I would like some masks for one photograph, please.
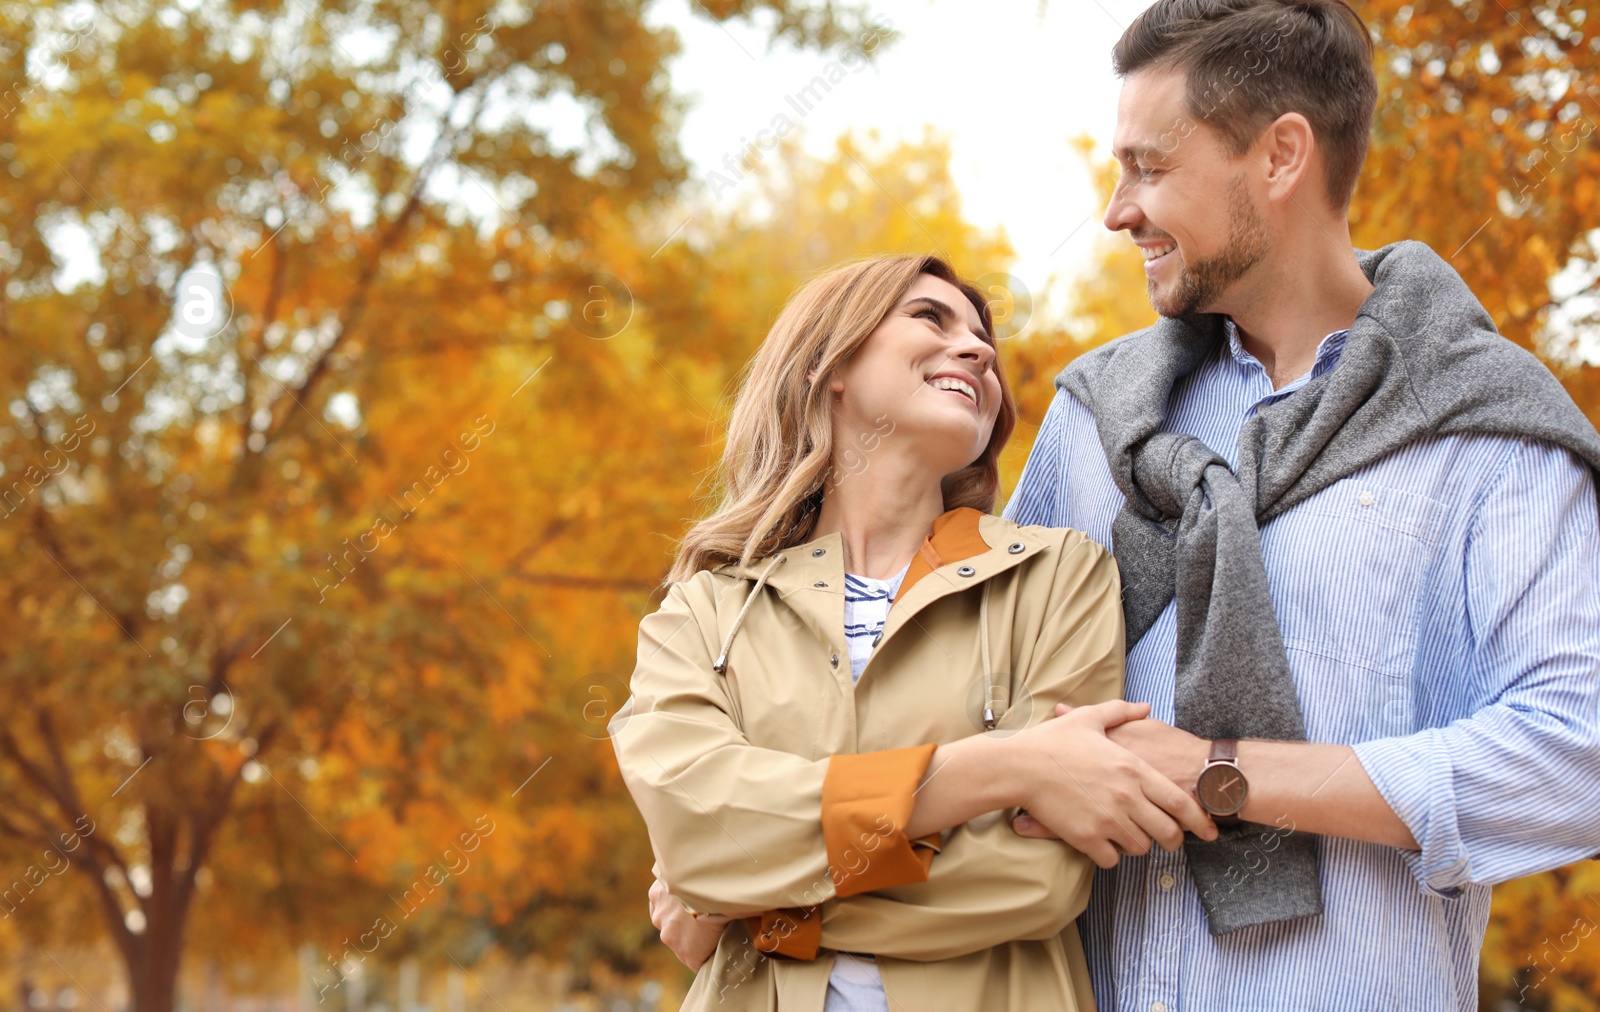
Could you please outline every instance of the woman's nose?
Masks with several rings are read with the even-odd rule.
[[[990,369],[995,359],[995,350],[987,341],[975,335],[969,335],[968,339],[961,347],[956,350],[956,357],[975,363],[983,370]]]

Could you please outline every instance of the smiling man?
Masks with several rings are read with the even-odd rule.
[[[1600,438],[1543,364],[1503,338],[1456,272],[1424,244],[1405,241],[1374,252],[1353,250],[1346,217],[1365,154],[1377,94],[1368,29],[1343,0],[1158,0],[1126,31],[1113,55],[1123,83],[1114,148],[1122,170],[1104,222],[1140,246],[1158,324],[1084,355],[1067,368],[1006,515],[1022,523],[1079,527],[1114,551],[1124,578],[1128,699],[1151,704],[1151,717],[1114,727],[1108,736],[1196,793],[1223,830],[1215,843],[1190,837],[1176,854],[1155,849],[1099,873],[1082,927],[1099,1007],[1124,1012],[1289,1008],[1458,1010],[1476,1008],[1477,968],[1493,883],[1579,860],[1600,849],[1600,550],[1593,469],[1600,467]],[[1018,832],[1047,835],[1024,817]]]

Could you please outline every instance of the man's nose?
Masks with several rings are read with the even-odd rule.
[[[1142,214],[1137,204],[1125,197],[1120,182],[1110,200],[1102,222],[1109,231],[1132,230],[1142,219]]]

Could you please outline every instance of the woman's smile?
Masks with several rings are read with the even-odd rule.
[[[963,397],[975,408],[981,408],[981,403],[977,383],[967,376],[956,372],[947,371],[932,375],[924,383],[939,390]]]

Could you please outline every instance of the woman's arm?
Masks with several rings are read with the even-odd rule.
[[[1076,847],[1013,834],[1006,813],[979,814],[949,833],[927,881],[828,902],[822,910],[821,946],[915,960],[952,958],[1013,940],[1047,938],[1060,933],[1084,908],[1094,867],[1084,854],[1093,847],[1101,864],[1115,864],[1114,841],[1131,853],[1148,851],[1150,839],[1125,824],[1161,811],[1145,794],[1146,788],[1181,811],[1192,804],[1189,820],[1199,830],[1214,831],[1192,798],[1174,799],[1159,788],[1171,782],[1106,739],[1106,728],[1144,715],[1147,707],[1123,702],[1124,640],[1119,578],[1112,556],[1075,533],[1062,546],[1035,642],[1017,655],[1016,697],[1030,699],[1025,725],[939,747],[907,832],[919,834],[926,807],[919,801],[943,781],[952,801],[935,795],[926,812],[936,824],[946,810],[956,811],[967,793],[1000,800],[1004,808],[1039,805],[1068,830]],[[1074,716],[1052,720],[1055,702],[1074,702]],[[1167,843],[1182,845],[1176,821]]]
[[[832,901],[821,906],[820,947],[922,961],[953,958],[1013,941],[1055,937],[1082,912],[1088,898],[1094,867],[1082,854],[1057,841],[1024,839],[1012,831],[1005,813],[990,813],[952,832],[925,882]]]
[[[919,960],[947,958],[1017,939],[1045,938],[1058,934],[1081,909],[1089,869],[1079,853],[1052,836],[1045,840],[1027,840],[1011,831],[1002,815],[989,815],[993,809],[1017,806],[983,799],[1011,799],[1011,793],[993,794],[996,784],[1014,784],[1019,778],[1001,770],[1023,751],[1021,737],[976,736],[937,750],[906,831],[913,834],[972,809],[976,814],[952,832],[930,867],[927,883],[833,899],[819,908],[787,911],[789,923],[766,919],[778,942],[795,941],[780,952],[803,956],[821,946]],[[666,894],[666,884],[658,879],[651,889],[653,922],[682,963],[694,970],[715,952],[725,920],[698,919],[671,894],[658,906],[657,893]],[[1091,722],[1080,732],[1083,741],[1104,740],[1107,722],[1144,716],[1148,705],[1113,701],[1080,708]],[[870,867],[871,853],[852,854],[854,868]],[[941,753],[949,757],[943,773],[934,774]],[[1162,842],[1169,850],[1181,845],[1181,835]],[[962,774],[941,783],[952,769]],[[1098,811],[1091,799],[1081,807]],[[820,927],[810,920],[822,912]],[[1199,831],[1214,833],[1208,822]],[[1092,773],[1075,779],[1097,780]]]

